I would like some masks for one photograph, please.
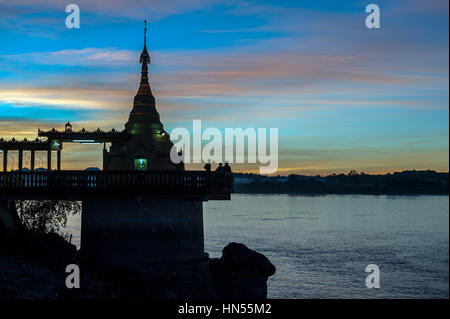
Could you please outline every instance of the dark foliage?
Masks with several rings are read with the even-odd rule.
[[[70,215],[75,215],[81,211],[81,203],[72,201],[58,200],[35,201],[33,200],[20,200],[16,202],[16,209],[19,217],[23,225],[29,230],[37,234],[44,234],[61,231],[62,228],[66,226],[67,218]]]

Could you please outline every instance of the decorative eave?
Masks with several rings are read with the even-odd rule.
[[[26,138],[22,140],[15,140],[17,139],[13,138],[10,140],[6,140],[2,138],[0,138],[0,150],[40,150],[44,151],[49,149],[49,144],[48,140],[44,140],[37,138],[34,140],[27,140]]]
[[[97,142],[110,142],[115,141],[120,139],[124,139],[128,138],[129,134],[124,131],[117,131],[113,128],[112,130],[108,131],[104,131],[99,128],[93,131],[88,131],[84,128],[79,131],[73,131],[72,129],[63,131],[59,131],[54,128],[48,131],[45,131],[38,129],[38,136],[42,137],[46,137],[50,140],[58,140],[61,142],[72,142],[78,140],[91,140]]]

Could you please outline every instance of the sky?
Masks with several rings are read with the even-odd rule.
[[[177,127],[192,129],[192,120],[202,120],[202,127],[233,128],[279,128],[279,174],[325,175],[335,173],[347,173],[351,170],[368,173],[383,173],[414,169],[449,170],[449,19],[448,0],[344,1],[202,0],[115,0],[42,1],[36,0],[0,0],[0,138],[36,138],[37,129],[63,128],[65,122],[71,121],[75,129],[124,129],[137,90],[140,74],[139,56],[143,45],[143,19],[149,20],[148,45],[152,61],[149,68],[151,85],[162,121],[168,132]],[[63,154],[63,169],[81,169],[91,166],[101,167],[101,146],[65,144]],[[380,7],[381,29],[369,29],[365,27],[366,5],[375,3]],[[80,29],[68,29],[65,24],[67,14],[64,9],[70,2],[79,5],[81,20]],[[234,171],[253,172],[258,168],[253,164],[235,164]]]

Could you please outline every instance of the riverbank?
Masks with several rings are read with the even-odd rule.
[[[327,176],[308,176],[292,174],[288,176],[264,176],[253,174],[234,173],[235,178],[234,191],[239,194],[288,194],[311,195],[322,195],[331,194],[342,195],[346,194],[375,195],[449,195],[449,174],[432,171],[414,171],[409,171],[397,172],[392,174],[376,175],[360,173],[353,171],[348,174],[334,174]]]
[[[106,266],[93,264],[82,258],[74,246],[66,242],[56,234],[50,234],[40,238],[35,238],[15,236],[16,244],[0,250],[0,299],[167,299],[215,299],[219,298],[240,299],[263,299],[267,297],[267,278],[275,273],[275,268],[265,256],[249,249],[243,244],[232,243],[224,247],[222,258],[206,259],[200,262],[150,267],[144,271],[138,271],[122,269],[112,269]],[[80,270],[80,288],[68,288],[65,283],[70,273],[66,273],[66,268],[69,264],[78,266]]]

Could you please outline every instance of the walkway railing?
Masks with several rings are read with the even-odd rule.
[[[233,178],[232,174],[226,174],[202,171],[75,171],[25,172],[12,172],[0,173],[0,197],[4,198],[10,195],[37,195],[41,194],[66,197],[68,195],[76,196],[105,195],[159,195],[208,196],[212,199],[229,199],[233,186]]]

